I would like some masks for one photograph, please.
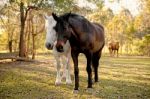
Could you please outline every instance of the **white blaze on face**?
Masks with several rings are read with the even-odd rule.
[[[46,21],[45,26],[47,34],[46,32],[46,45],[48,43],[52,45],[54,45],[54,43],[56,40],[56,30],[55,32],[54,28],[56,24],[56,22],[52,16],[45,16],[46,18],[45,17]]]

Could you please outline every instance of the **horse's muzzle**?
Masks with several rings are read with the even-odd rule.
[[[60,52],[64,52],[63,46],[65,45],[63,41],[62,40],[58,40],[56,46],[57,51]]]
[[[49,44],[51,43],[46,43],[45,45],[48,50],[52,50],[53,49],[53,45]]]

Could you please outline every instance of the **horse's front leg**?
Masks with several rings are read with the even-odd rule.
[[[79,74],[78,61],[78,57],[79,53],[73,50],[72,49],[71,54],[73,60],[74,66],[74,72],[75,82],[74,93],[78,92],[79,82]]]
[[[61,79],[65,79],[66,77],[66,65],[67,61],[65,56],[61,56],[61,60],[63,64],[63,73]]]
[[[55,54],[55,58],[57,63],[56,68],[57,74],[56,78],[55,85],[60,85],[61,83],[60,68],[61,69],[60,61],[60,57],[56,55]]]
[[[114,57],[116,57],[116,50],[114,50]]]
[[[71,56],[69,52],[67,56],[66,55],[66,60],[67,64],[66,65],[66,84],[71,84],[72,83],[71,79],[70,68],[70,62]]]

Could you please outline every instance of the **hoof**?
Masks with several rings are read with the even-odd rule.
[[[100,81],[95,81],[95,83],[98,83]]]
[[[95,80],[95,83],[99,82],[99,80]]]
[[[57,86],[61,85],[61,81],[56,81],[55,84]]]
[[[93,85],[95,83],[93,79],[91,82]],[[87,81],[88,83],[88,80]]]
[[[62,76],[61,78],[63,81],[66,77],[67,76]]]
[[[72,81],[71,80],[67,80],[66,83],[67,85],[71,85],[72,83]]]
[[[62,77],[61,75],[61,79],[65,79],[66,77],[66,73],[63,73]]]
[[[88,93],[92,93],[93,92],[93,88],[87,88],[86,92]]]
[[[73,90],[73,94],[78,94],[79,92],[79,90]]]

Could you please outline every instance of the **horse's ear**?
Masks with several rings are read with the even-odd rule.
[[[69,18],[71,14],[71,10],[67,15],[66,17],[66,21],[69,21]]]
[[[46,19],[47,21],[48,17],[46,14],[45,14],[43,15],[44,19]]]
[[[55,13],[52,13],[53,18],[57,21],[59,21],[59,19]]]

